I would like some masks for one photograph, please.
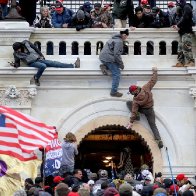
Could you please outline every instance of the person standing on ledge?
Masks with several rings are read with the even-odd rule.
[[[120,31],[120,33],[115,35],[108,41],[106,43],[100,53],[99,58],[100,60],[103,64],[100,65],[101,71],[102,69],[103,74],[107,75],[107,69],[109,69],[111,71],[112,75],[112,88],[110,94],[113,97],[122,97],[123,94],[119,92],[118,93],[118,88],[120,80],[120,69],[124,70],[124,64],[122,60],[121,54],[123,53],[123,40],[124,42],[127,38],[129,34],[129,30],[127,29],[123,31]]]
[[[177,6],[180,6],[182,10],[182,16],[176,25],[173,25],[173,28],[177,30],[180,36],[180,41],[178,45],[178,58],[177,56],[178,63],[174,66],[172,67],[193,67],[195,66],[195,62],[193,56],[192,48],[192,44],[193,28],[192,30],[193,22],[193,18],[192,5],[188,3],[186,3],[186,0],[177,0],[176,2]]]
[[[36,84],[34,85],[40,86],[40,82],[39,80],[42,75],[44,71],[47,67],[66,68],[79,68],[80,66],[80,60],[78,57],[74,64],[68,64],[55,61],[47,60],[45,60],[45,58],[41,52],[34,44],[27,40],[22,41],[24,42],[15,42],[13,45],[14,54],[13,52],[15,62],[11,62],[10,65],[16,68],[20,67],[20,60],[24,61],[29,67],[33,67],[38,68],[38,71],[30,81],[31,84]]]
[[[151,91],[157,81],[157,69],[158,68],[154,67],[152,68],[153,74],[149,82],[144,85],[145,86],[140,87],[135,85],[131,85],[129,88],[129,93],[133,95],[133,101],[127,101],[127,106],[128,108],[131,112],[130,122],[127,127],[128,128],[132,128],[133,124],[135,120],[139,120],[139,112],[144,114],[146,117],[150,127],[154,135],[156,141],[160,149],[161,148],[163,147],[163,143],[160,136],[158,129],[155,122],[155,113],[153,107],[154,104],[153,95]]]

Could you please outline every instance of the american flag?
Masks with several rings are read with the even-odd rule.
[[[0,154],[8,155],[14,157],[22,161],[26,161],[35,159],[37,158],[35,154],[34,153],[35,150],[41,147],[44,147],[53,139],[56,132],[55,127],[47,125],[38,121],[32,117],[14,110],[5,106],[0,106]]]

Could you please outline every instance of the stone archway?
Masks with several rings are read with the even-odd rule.
[[[66,113],[59,123],[57,127],[59,131],[59,138],[62,139],[66,133],[70,131],[74,133],[77,137],[78,143],[89,133],[93,130],[102,126],[111,125],[122,126],[126,127],[129,120],[129,112],[125,104],[127,100],[123,98],[100,98],[102,99],[91,100],[78,106],[72,110],[68,113]],[[154,172],[163,171],[163,167],[165,159],[163,159],[164,152],[159,149],[154,139],[151,131],[149,128],[145,118],[141,117],[141,121],[134,123],[133,130],[141,136],[147,144],[152,154],[154,163],[153,168],[154,168]],[[169,135],[169,129],[167,129],[167,124],[160,121],[158,116],[159,124],[162,128],[160,133],[163,139],[165,136],[165,141],[168,142],[173,143],[173,151],[175,151],[175,141]],[[173,158],[177,159],[176,157]]]
[[[124,126],[127,122],[127,119],[119,116],[120,117],[114,116],[103,116],[105,117],[100,117],[93,120],[89,122],[85,125],[75,132],[75,134],[78,140],[78,143],[81,142],[84,137],[93,130],[102,126],[107,125],[115,125],[114,124],[114,122],[116,122],[116,118],[118,118],[117,123],[119,124],[115,124],[116,125]],[[154,172],[162,171],[163,161],[160,149],[158,148],[157,144],[154,139],[152,135],[143,127],[138,123],[136,123],[133,128],[133,130],[141,136],[147,144],[151,152],[153,159],[153,163]]]

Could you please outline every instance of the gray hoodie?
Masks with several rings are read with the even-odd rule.
[[[108,40],[101,51],[100,55],[99,56],[100,61],[104,63],[114,63],[118,64],[121,69],[124,69],[124,64],[122,60],[121,55],[123,52],[123,41],[120,34],[117,34],[113,36],[112,39]]]
[[[63,153],[62,157],[62,161],[61,165],[67,165],[71,167],[74,167],[75,160],[74,162],[75,155],[77,155],[78,153],[77,147],[75,143],[71,143],[71,142],[64,141],[62,144],[62,149]]]
[[[19,68],[20,64],[20,60],[21,60],[27,63],[28,64],[32,63],[36,61],[40,58],[44,58],[43,54],[42,54],[36,46],[29,41],[27,40],[23,40],[25,41],[21,42],[23,46],[25,51],[24,52],[14,51],[14,53],[15,65],[16,63]]]

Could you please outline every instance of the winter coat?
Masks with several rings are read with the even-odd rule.
[[[157,80],[157,71],[154,71],[152,76],[149,82],[142,87],[140,92],[135,96],[133,97],[132,110],[132,114],[130,120],[130,121],[132,124],[135,120],[136,119],[139,108],[145,108],[147,109],[153,107],[154,103],[153,99],[153,95],[151,91],[155,84],[156,84]]]
[[[47,17],[45,18],[38,19],[38,20],[37,24],[36,22],[34,26],[38,28],[52,28],[51,22],[50,18]]]
[[[84,12],[85,13],[85,17],[83,21],[79,21],[77,18],[77,13],[75,14],[71,20],[71,24],[70,22],[69,27],[74,28],[76,28],[77,32],[78,31],[85,28],[90,28],[92,25],[92,21],[89,14],[90,13]]]
[[[182,16],[178,23],[177,24],[178,28],[180,28],[180,30],[178,31],[180,35],[182,35],[186,33],[190,33],[194,32],[192,30],[193,22],[192,17],[193,19],[192,6],[192,5],[187,3],[187,4],[184,5],[182,12]]]
[[[44,58],[43,54],[40,51],[36,46],[27,40],[25,40],[21,43],[24,45],[24,49],[28,51],[26,52],[18,52],[14,51],[13,56],[14,54],[15,64],[18,67],[20,67],[20,60],[21,60],[28,64],[32,63],[36,61],[40,58]]]
[[[132,25],[134,26],[132,27],[141,28],[148,28],[151,23],[152,23],[153,19],[152,15],[148,15],[144,14],[143,15],[141,19],[137,19],[139,18],[135,15],[134,16]]]
[[[95,28],[105,28],[102,23],[106,24],[107,26],[107,28],[112,28],[113,24],[113,21],[111,13],[110,13],[106,11],[102,14],[101,14],[99,18],[96,19],[98,20],[94,20],[93,23],[92,27]]]
[[[63,24],[68,24],[68,26],[71,22],[71,19],[74,14],[74,13],[71,9],[65,8],[64,9],[62,14],[59,14],[55,11],[52,16],[52,24],[54,28],[62,28]]]
[[[156,15],[153,15],[153,21],[150,25],[149,27],[152,28],[159,28],[170,27],[170,23],[169,16],[165,11],[164,13],[161,9],[160,12],[160,13]]]
[[[123,41],[120,34],[117,34],[113,36],[112,39],[108,40],[101,51],[99,57],[100,61],[104,63],[115,63],[119,65],[119,68],[124,69],[124,64],[122,60],[121,54],[123,53]]]
[[[114,0],[112,12],[114,19],[117,19],[126,20],[128,16],[129,20],[129,24],[133,23],[131,22],[133,18],[134,14],[134,8],[132,0]],[[132,26],[131,24],[130,26]]]
[[[97,180],[95,184],[97,185],[100,184],[100,186],[103,182],[107,182],[109,185],[110,181],[107,177],[102,177],[98,180]]]
[[[62,150],[63,152],[61,165],[67,165],[71,167],[74,167],[75,161],[75,155],[79,154],[78,153],[77,147],[75,143],[64,141],[62,144]]]

